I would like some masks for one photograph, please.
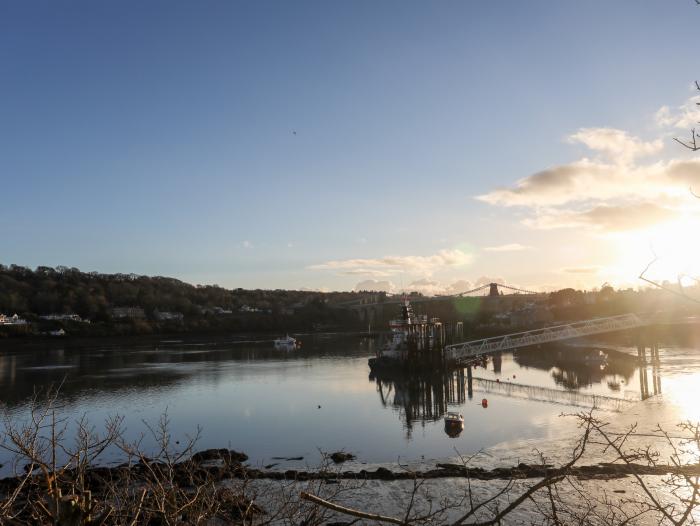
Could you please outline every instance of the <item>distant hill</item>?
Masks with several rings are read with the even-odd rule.
[[[151,277],[132,274],[104,274],[93,272],[83,272],[76,268],[40,266],[34,270],[16,265],[0,265],[0,313],[11,314],[17,313],[35,324],[57,326],[72,323],[72,333],[138,333],[167,330],[262,330],[307,329],[320,326],[351,328],[358,325],[358,320],[348,310],[332,309],[329,305],[357,300],[363,293],[347,292],[325,293],[307,291],[226,289],[216,285],[192,285],[173,278],[157,276]],[[60,316],[53,316],[51,323],[41,317],[74,314],[92,324],[78,324],[68,319],[59,323]]]

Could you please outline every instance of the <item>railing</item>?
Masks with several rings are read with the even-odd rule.
[[[634,314],[626,314],[610,317],[593,319],[528,331],[466,342],[447,346],[444,350],[445,358],[456,361],[473,358],[489,353],[522,347],[598,334],[639,327],[647,324]]]
[[[542,387],[526,385],[509,382],[499,382],[492,380],[475,377],[473,381],[474,389],[480,392],[499,394],[511,397],[524,398],[535,401],[562,404],[581,407],[587,407],[616,412],[620,412],[637,402],[637,399],[614,398],[609,396],[588,394],[572,391],[566,391]]]

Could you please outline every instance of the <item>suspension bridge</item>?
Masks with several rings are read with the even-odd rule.
[[[500,283],[491,282],[491,283],[485,284],[467,291],[449,295],[441,295],[435,296],[435,299],[440,299],[461,297],[474,296],[481,296],[479,293],[489,291],[484,295],[493,296],[500,296],[501,294],[500,290],[504,289],[512,294],[526,294],[530,295],[543,294],[543,292],[537,292]]]
[[[460,298],[473,297],[491,298],[508,297],[516,295],[543,295],[548,293],[542,291],[538,292],[501,283],[491,282],[479,286],[472,289],[456,293],[431,296],[426,296],[411,294],[407,295],[404,293],[391,295],[381,292],[369,292],[360,298],[334,304],[333,307],[362,308],[367,308],[398,304],[402,303],[407,296],[412,303],[416,303],[437,302]]]

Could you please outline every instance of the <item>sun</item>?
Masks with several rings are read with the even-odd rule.
[[[680,280],[683,286],[696,284],[695,278],[700,277],[700,228],[700,218],[695,214],[687,214],[673,220],[657,224],[651,227],[634,231],[621,233],[612,233],[607,236],[611,242],[614,258],[607,268],[614,282],[633,282],[646,268],[645,277],[657,281],[670,281],[676,283]]]

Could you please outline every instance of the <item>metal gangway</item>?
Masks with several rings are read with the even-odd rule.
[[[480,392],[498,394],[510,397],[521,398],[534,401],[567,405],[580,407],[593,408],[615,412],[621,412],[639,401],[639,399],[619,398],[602,395],[597,395],[549,388],[515,383],[508,381],[498,381],[476,377],[472,379],[475,390]]]
[[[470,341],[446,346],[444,350],[444,355],[447,360],[458,362],[471,359],[494,352],[510,350],[527,346],[553,342],[628,329],[641,327],[648,324],[633,313],[609,317],[598,318],[522,332]]]

